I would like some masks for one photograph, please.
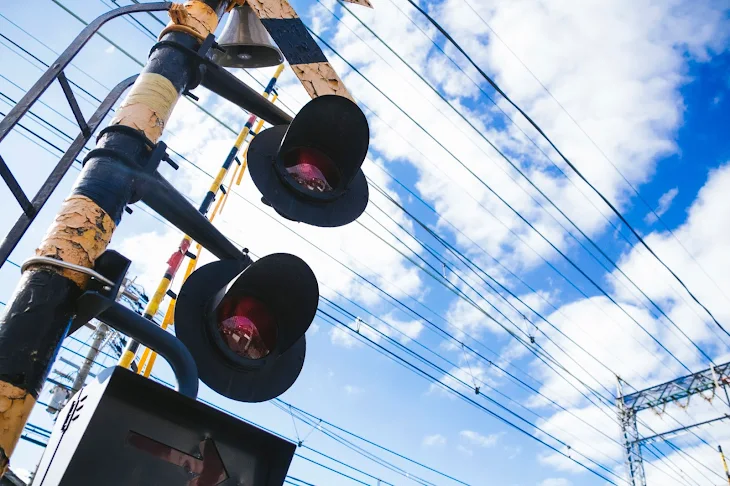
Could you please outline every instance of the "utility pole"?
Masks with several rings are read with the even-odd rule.
[[[646,480],[641,452],[641,442],[638,440],[639,436],[636,413],[632,408],[627,406],[624,396],[623,387],[621,378],[617,376],[617,401],[619,420],[622,430],[622,437],[624,444],[624,451],[628,472],[629,486],[646,486]]]
[[[675,429],[649,436],[641,436],[637,428],[637,416],[639,412],[651,409],[660,414],[667,405],[685,400],[689,403],[690,398],[695,395],[710,391],[714,394],[707,400],[711,401],[718,394],[718,388],[722,388],[727,399],[727,387],[730,383],[730,362],[717,365],[712,364],[709,368],[680,377],[673,380],[625,395],[623,394],[621,381],[618,377],[619,385],[617,403],[625,447],[627,467],[631,486],[645,486],[646,482],[641,451],[642,444],[690,430],[695,427],[707,425],[730,418],[730,416],[726,414],[701,422],[684,425]]]
[[[74,314],[75,303],[89,283],[89,272],[96,260],[106,249],[127,205],[140,200],[145,181],[132,165],[145,166],[149,161],[151,147],[158,141],[181,94],[194,84],[200,73],[183,49],[195,51],[200,43],[216,30],[220,16],[233,4],[228,0],[191,0],[183,4],[174,4],[170,9],[171,23],[161,32],[162,43],[156,45],[145,66],[108,127],[100,132],[96,148],[89,153],[70,195],[64,202],[36,251],[37,258],[25,268],[0,324],[0,401],[7,404],[0,411],[0,476],[7,470],[10,458],[45,381],[51,362],[56,355]]]
[[[92,367],[111,329],[105,323],[99,323],[93,336],[90,348],[76,376],[71,388],[73,394],[77,393],[84,385]]]

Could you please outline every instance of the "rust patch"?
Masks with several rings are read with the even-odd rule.
[[[290,19],[298,17],[296,13],[287,0],[246,0],[259,18],[268,19]]]
[[[311,98],[332,94],[342,96],[354,101],[344,84],[330,64],[326,62],[303,64],[290,66]]]
[[[9,459],[19,439],[36,400],[30,393],[7,382],[0,382],[0,476],[6,471]]]
[[[39,247],[36,251],[36,255],[59,259],[67,262],[92,268],[95,261],[105,250],[110,242],[115,225],[111,218],[95,203],[85,196],[76,195],[68,198],[63,204],[53,223],[44,237]],[[75,282],[79,287],[84,288],[88,280],[87,276],[76,271],[55,267],[46,267],[57,272]]]
[[[128,126],[144,132],[151,141],[155,142],[159,139],[179,97],[177,90],[169,80],[160,74],[152,73],[143,73],[138,77],[129,93],[120,106],[111,122],[112,125],[117,124]]]
[[[194,30],[204,38],[209,34],[214,32],[218,24],[218,17],[213,9],[205,3],[199,0],[192,0],[181,4],[175,4],[170,8],[169,13],[172,23],[187,26]]]

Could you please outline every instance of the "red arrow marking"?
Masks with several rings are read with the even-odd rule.
[[[132,431],[127,435],[127,442],[134,447],[167,462],[183,468],[188,472],[196,476],[187,483],[187,486],[216,486],[229,478],[219,453],[212,439],[206,439],[200,443],[199,448],[201,452],[202,459]]]

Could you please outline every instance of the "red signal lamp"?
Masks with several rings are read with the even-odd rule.
[[[196,362],[201,380],[213,390],[231,399],[249,402],[259,402],[274,398],[285,392],[295,381],[302,369],[306,350],[305,333],[315,316],[319,297],[317,281],[310,267],[298,257],[287,254],[272,254],[249,265],[237,260],[223,260],[207,264],[197,270],[187,279],[178,296],[175,312],[176,336],[188,347]]]
[[[264,303],[254,297],[247,295],[227,295],[219,305],[216,311],[217,325],[220,336],[231,351],[242,357],[250,359],[259,359],[267,356],[276,345],[276,320],[273,314]]]
[[[333,227],[345,225],[357,219],[367,206],[368,198],[367,182],[361,168],[367,154],[369,142],[369,129],[366,117],[355,103],[341,96],[325,95],[312,100],[303,107],[289,126],[280,125],[269,128],[255,137],[248,150],[248,161],[250,173],[266,204],[272,207],[283,216],[291,220],[322,227]]]

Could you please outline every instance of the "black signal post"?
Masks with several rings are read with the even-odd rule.
[[[320,51],[310,63],[292,62],[291,53],[317,47],[304,29],[273,28],[301,23],[295,18],[275,23],[266,13],[294,11],[282,0],[278,10],[263,8],[267,0],[189,0],[182,4],[159,4],[168,9],[172,22],[164,29],[147,62],[109,126],[99,132],[96,147],[88,153],[70,196],[65,200],[32,259],[24,264],[21,279],[0,321],[0,404],[0,478],[4,472],[63,340],[70,330],[95,316],[117,324],[118,329],[138,329],[148,324],[175,360],[180,370],[189,370],[190,382],[179,388],[194,399],[197,389],[194,367],[208,387],[234,400],[256,402],[272,399],[290,388],[302,370],[306,349],[305,333],[316,314],[319,295],[317,280],[306,262],[290,254],[273,254],[254,262],[229,241],[156,170],[162,161],[177,166],[167,155],[165,143],[158,141],[179,97],[200,85],[275,125],[256,136],[248,151],[249,171],[265,202],[287,219],[323,227],[338,227],[352,222],[364,211],[368,201],[368,187],[361,167],[368,151],[369,133],[367,119],[348,94]],[[176,339],[142,318],[111,307],[120,282],[102,271],[113,252],[106,250],[128,204],[142,201],[220,259],[195,271],[180,290],[175,315]],[[220,49],[213,38],[220,16],[233,7],[242,10],[244,3],[265,19],[272,36],[287,43],[285,55],[300,79],[313,87],[327,86],[343,96],[323,95],[312,100],[292,119],[214,62],[212,52]],[[139,380],[119,367],[104,384],[99,384],[99,398],[104,396],[104,387],[131,386]],[[155,439],[133,436],[133,442],[145,450]],[[282,455],[287,465],[291,457],[284,446]],[[310,83],[319,75],[327,83]],[[241,466],[247,475],[257,468]],[[61,423],[59,443],[66,429]],[[237,44],[228,39],[231,53]],[[71,409],[71,418],[81,408]]]
[[[91,269],[96,260],[106,249],[127,205],[141,199],[158,164],[162,159],[157,142],[181,93],[194,86],[200,76],[198,65],[192,62],[186,50],[195,52],[215,29],[219,18],[229,6],[229,0],[193,0],[172,6],[170,14],[173,21],[150,55],[148,62],[110,124],[98,139],[96,148],[89,153],[71,194],[65,201],[36,251],[36,255],[51,258],[50,263],[37,263],[26,268],[0,322],[0,401],[8,405],[0,409],[0,474],[6,470],[11,455],[39,393],[62,340],[66,336],[74,311],[75,302],[87,285],[88,277],[85,273],[54,265],[53,259]]]

